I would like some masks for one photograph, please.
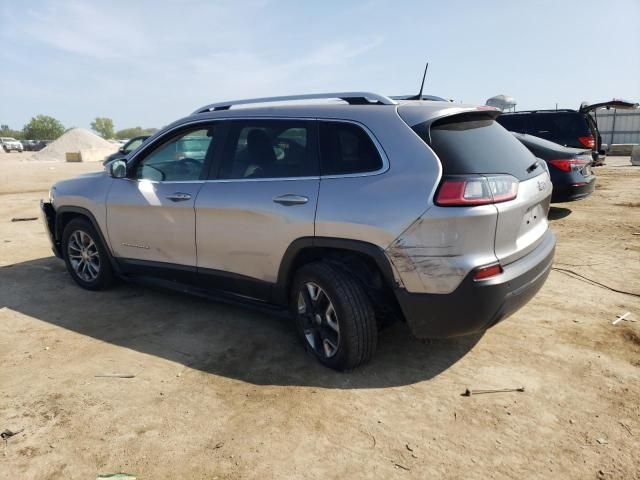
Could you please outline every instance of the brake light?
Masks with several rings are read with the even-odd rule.
[[[435,198],[435,203],[442,206],[473,206],[490,204],[508,201],[517,197],[519,180],[509,175],[477,176],[454,176],[444,177]]]
[[[590,135],[588,136],[584,136],[578,137],[578,141],[585,147],[588,148],[593,149],[595,145],[595,141],[594,136]]]
[[[479,268],[474,272],[473,280],[476,281],[486,279],[494,276],[499,274],[504,271],[499,263]]]
[[[585,160],[575,159],[557,159],[553,160],[550,160],[547,162],[560,170],[565,172],[569,172],[573,169],[578,169],[584,166],[590,162]]]

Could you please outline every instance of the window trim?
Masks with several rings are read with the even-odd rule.
[[[388,158],[382,146],[371,130],[365,125],[359,122],[352,120],[326,118],[318,119],[318,131],[320,122],[346,123],[354,125],[361,128],[368,136],[373,143],[381,158],[382,164],[381,168],[373,171],[344,174],[321,175],[320,178],[325,179],[352,178],[372,176],[383,174],[389,170],[390,166]],[[320,144],[320,134],[318,133],[318,148]],[[320,165],[322,167],[322,159],[319,151]]]
[[[187,181],[162,181],[144,180],[149,182],[158,183],[221,183],[244,182],[257,182],[330,179],[353,178],[375,176],[386,173],[390,168],[390,163],[386,152],[373,132],[363,123],[353,120],[337,118],[300,117],[280,116],[253,116],[218,117],[214,119],[200,119],[182,123],[162,133],[156,138],[144,143],[141,148],[135,151],[133,156],[129,159],[128,168],[134,168],[140,157],[145,158],[147,150],[154,149],[163,139],[179,130],[196,125],[204,125],[219,124],[218,128],[223,128],[220,141],[215,149],[213,158],[209,159],[209,166],[205,166],[203,174],[204,179]],[[382,167],[376,171],[333,175],[319,175],[300,177],[283,177],[236,179],[223,179],[217,178],[219,173],[217,169],[219,162],[219,157],[227,141],[228,123],[234,120],[275,120],[306,121],[315,122],[317,131],[316,138],[318,153],[318,164],[321,168],[321,161],[319,149],[319,122],[337,122],[353,124],[363,129],[374,144],[382,160]],[[133,181],[142,181],[137,179],[129,179]]]

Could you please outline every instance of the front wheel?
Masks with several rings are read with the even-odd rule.
[[[368,362],[374,354],[377,344],[377,326],[374,309],[369,298],[358,280],[339,267],[325,262],[317,262],[302,267],[296,274],[291,291],[291,307],[298,329],[307,350],[323,364],[337,370],[349,370]]]
[[[99,290],[104,289],[111,285],[113,278],[112,269],[106,248],[102,243],[99,236],[91,223],[83,218],[77,218],[70,221],[65,227],[62,238],[63,253],[67,270],[77,284],[83,288],[90,290]]]

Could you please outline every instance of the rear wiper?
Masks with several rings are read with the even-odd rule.
[[[538,168],[540,162],[539,160],[537,161],[531,165],[526,169],[527,173],[531,173],[532,172],[537,168]]]

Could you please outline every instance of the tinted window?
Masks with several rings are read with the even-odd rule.
[[[226,179],[275,178],[314,176],[318,174],[314,127],[314,122],[304,121],[274,120],[235,120],[229,122],[230,126],[222,157],[219,178]]]
[[[154,150],[143,159],[136,167],[135,178],[159,181],[188,181],[199,180],[210,148],[213,144],[212,140],[214,132],[214,126],[203,130],[200,126],[199,130],[191,130],[174,137]]]
[[[575,137],[584,136],[588,136],[590,133],[585,120],[582,115],[576,112],[562,112],[554,113],[551,112],[547,113],[536,113],[530,115],[530,120],[532,124],[532,134],[548,138]]]
[[[516,138],[488,116],[473,114],[454,115],[433,123],[430,130],[431,146],[440,159],[442,164],[444,173],[449,175],[462,174],[509,174],[521,180],[533,177],[541,173],[540,168],[527,173],[528,168],[535,162],[535,158]],[[424,132],[424,125],[419,125],[413,128],[419,135]]]
[[[495,120],[499,123],[506,129],[510,131],[523,133],[527,133],[528,129],[528,124],[527,120],[526,115],[520,114],[507,115],[509,114],[500,116]]]
[[[382,168],[383,163],[378,151],[368,134],[360,127],[351,123],[322,121],[319,123],[320,141],[321,169],[322,175],[335,175],[361,173],[376,171]]]

